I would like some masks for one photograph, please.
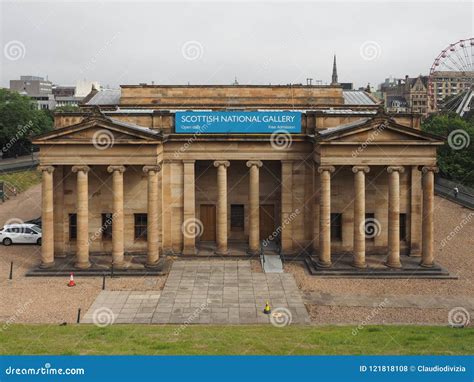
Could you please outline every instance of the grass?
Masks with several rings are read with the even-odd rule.
[[[197,326],[117,325],[101,328],[91,325],[27,325],[13,324],[0,326],[0,355],[11,354],[111,355],[115,354],[174,355],[317,355],[325,354],[332,355],[385,355],[465,355],[474,353],[474,328],[456,329],[445,327],[415,326],[366,326],[353,335],[354,326],[293,326],[278,328],[269,325],[247,326]]]
[[[0,181],[5,181],[9,184],[14,186],[18,192],[22,192],[34,185],[35,185],[41,182],[41,173],[35,170],[31,170],[29,171],[24,171],[4,174],[0,174]]]

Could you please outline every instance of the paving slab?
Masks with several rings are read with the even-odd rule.
[[[128,323],[177,324],[254,324],[271,323],[282,326],[290,323],[309,324],[310,320],[301,294],[292,275],[284,273],[268,274],[252,272],[250,261],[237,259],[227,260],[215,259],[191,260],[186,259],[174,262],[162,292],[150,291],[102,291],[82,319],[81,323],[93,323],[99,325]],[[266,301],[272,306],[274,314],[264,315],[263,310]]]

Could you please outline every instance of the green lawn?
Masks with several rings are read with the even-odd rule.
[[[0,354],[64,354],[68,355],[85,354],[148,354],[205,355],[228,354],[310,355],[325,354],[418,354],[457,355],[474,353],[474,328],[464,329],[456,329],[444,327],[410,326],[368,326],[361,329],[356,336],[352,334],[354,326],[329,326],[325,327],[293,326],[278,328],[269,325],[249,326],[195,326],[115,325],[104,328],[99,328],[93,325],[70,325],[66,326],[48,325],[18,325],[0,326]]]
[[[0,174],[0,181],[5,181],[17,188],[18,192],[22,192],[32,186],[41,182],[41,172],[34,170],[24,171],[12,173],[4,174]]]

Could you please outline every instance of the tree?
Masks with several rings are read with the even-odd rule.
[[[53,125],[53,119],[48,111],[37,109],[36,103],[29,98],[7,89],[0,89],[0,153],[3,158],[13,157],[30,153],[32,148],[31,138],[36,135],[51,130]]]
[[[446,178],[458,181],[462,184],[470,186],[474,186],[474,118],[464,119],[453,113],[451,114],[433,115],[423,122],[421,130],[443,136],[446,140],[445,144],[438,149],[438,163],[441,175]]]

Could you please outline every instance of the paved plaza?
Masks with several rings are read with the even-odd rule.
[[[294,324],[309,324],[310,320],[300,292],[292,275],[288,273],[276,274],[267,274],[252,271],[250,260],[227,260],[207,259],[205,260],[179,260],[174,262],[164,288],[161,292],[153,291],[146,292],[122,291],[102,291],[86,314],[81,322],[101,324],[117,323],[196,324],[252,324],[272,322],[277,325]],[[273,315],[264,315],[263,310],[267,300],[272,307]]]

